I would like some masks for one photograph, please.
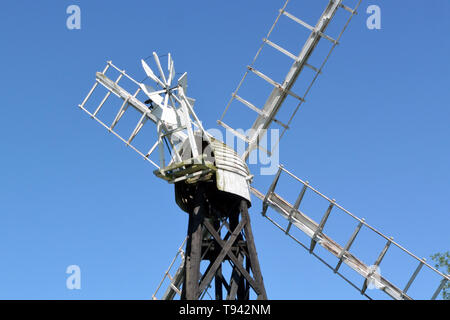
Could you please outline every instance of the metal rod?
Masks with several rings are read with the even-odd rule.
[[[162,168],[166,167],[165,166],[164,148],[162,134],[162,125],[161,121],[158,121],[157,125],[158,143],[159,154],[160,166]]]
[[[111,91],[108,91],[108,92],[103,99],[93,114],[93,116],[96,116],[99,111],[110,95],[111,93]],[[116,85],[119,82],[122,77],[124,73],[121,73],[116,80],[115,83]]]
[[[352,235],[348,241],[346,245],[341,252],[338,257],[339,260],[334,270],[335,274],[337,272],[341,265],[343,261],[344,254],[349,251],[349,250],[360,230],[363,225],[362,222],[360,222],[354,231]]]
[[[335,44],[339,43],[334,39],[323,33],[300,19],[285,11],[282,13],[291,19],[296,22],[313,32],[318,34],[322,37],[326,39]]]
[[[315,247],[317,241],[316,238],[319,233],[321,233],[328,218],[331,212],[331,211],[335,204],[335,200],[333,199],[330,203],[330,204],[326,212],[322,218],[322,219],[311,240],[310,249],[309,248],[310,253],[312,253]]]
[[[145,157],[149,157],[156,148],[158,146],[159,142],[159,140],[157,140],[154,144],[149,150],[145,156]]]
[[[282,91],[286,93],[299,100],[304,102],[304,99],[291,91],[287,89],[277,82],[273,80],[261,72],[257,70],[251,66],[248,66],[247,68],[261,78],[266,81],[270,84]]]
[[[309,68],[311,69],[318,74],[322,73],[322,71],[311,65],[307,63],[304,64],[304,65]]]
[[[356,14],[356,11],[347,6],[343,4],[339,4],[341,5],[339,6],[353,15]]]
[[[163,283],[165,279],[169,274],[170,271],[179,255],[181,254],[183,259],[184,259],[183,254],[184,256],[184,253],[182,249],[187,239],[187,236],[183,241],[177,252],[175,256],[171,262],[162,279],[155,291],[155,292],[152,296],[153,299],[156,299],[156,295]]]
[[[392,242],[393,238],[391,237],[387,242],[385,246],[377,259],[374,265],[378,267],[386,254]]]
[[[265,197],[263,201],[263,206],[262,215],[265,216],[267,208],[267,202],[270,196],[274,191],[280,177],[283,167],[284,166],[280,165],[275,177]]]
[[[264,37],[263,41],[268,44],[275,49],[289,57],[294,60],[297,60],[297,56],[296,56],[287,50],[271,41],[265,38]]]
[[[110,95],[111,93],[111,91],[108,91],[107,93],[93,114],[94,118],[96,116],[99,111]]]
[[[376,271],[377,268],[380,264],[387,252],[392,242],[392,239],[394,238],[390,238],[387,242],[385,246],[379,255],[376,261],[372,267],[372,269],[367,276],[364,282],[361,292],[364,293],[367,289],[369,281],[369,280]]]
[[[108,62],[110,66],[111,66],[126,77],[134,83],[139,86],[140,86],[140,83],[135,80],[132,78],[127,74],[126,74],[125,70],[122,70],[120,69],[111,62],[113,61],[110,61]]]
[[[240,95],[234,94],[234,97],[243,104],[245,105],[252,110],[263,116],[267,116],[262,110],[255,106],[253,104],[239,96]]]
[[[127,109],[129,105],[128,103],[129,99],[128,97],[127,99],[125,99],[118,112],[111,125],[110,130],[113,130],[116,125],[123,115],[124,113]]]
[[[248,208],[246,200],[241,200],[240,207],[239,209],[241,213],[241,219],[247,220],[245,225],[244,229],[247,245],[249,255],[249,259],[251,267],[255,281],[258,285],[258,288],[254,290],[257,291],[257,300],[267,300],[267,295],[263,280],[262,274],[255,245],[254,240],[253,232],[251,226],[250,217],[248,213]]]
[[[248,137],[240,133],[234,129],[232,128],[228,125],[220,120],[217,120],[217,123],[223,127],[227,130],[229,131],[234,135],[239,138],[243,141],[247,143],[251,143],[250,142],[248,138]]]
[[[290,211],[289,216],[289,223],[287,227],[285,233],[288,234],[292,225],[292,217],[295,211],[297,211],[303,198],[305,193],[307,189],[308,182],[306,180],[306,184],[303,187],[296,201],[292,210]]]
[[[443,279],[440,283],[439,287],[437,289],[433,295],[431,299],[431,300],[435,300],[439,294],[446,284],[447,280],[448,281],[447,279]]]
[[[83,101],[80,106],[83,107],[84,107],[84,106],[98,85],[98,81],[96,79],[96,81],[86,97]]]
[[[280,121],[275,118],[273,118],[273,122],[274,122],[281,126],[286,130],[289,129],[289,126]]]
[[[139,121],[134,129],[127,142],[129,144],[130,144],[143,127],[145,123],[148,119],[146,116],[145,112],[141,117]]]
[[[423,261],[420,261],[418,266],[409,280],[405,287],[403,291],[405,293],[407,293],[408,290],[422,268],[424,264],[425,259],[424,257]]]

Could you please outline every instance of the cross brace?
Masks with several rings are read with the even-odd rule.
[[[200,299],[211,285],[214,279],[215,295],[215,300],[224,300],[224,288],[226,293],[225,300],[250,300],[250,290],[253,290],[258,300],[266,300],[267,296],[264,285],[251,227],[247,201],[236,198],[234,203],[230,207],[230,213],[216,215],[216,208],[211,207],[204,184],[198,182],[194,197],[195,203],[193,210],[189,215],[188,235],[187,239],[184,271],[185,275],[180,299],[193,300]],[[230,263],[232,269],[229,281],[225,279],[222,267],[224,263]],[[202,261],[209,261],[208,265],[203,273],[200,272],[200,265]]]

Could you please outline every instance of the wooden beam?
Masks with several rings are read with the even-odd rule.
[[[181,299],[186,300],[197,300],[200,293],[199,288],[199,272],[200,268],[202,243],[203,235],[202,224],[204,220],[205,213],[207,206],[204,195],[205,194],[203,184],[197,184],[197,189],[195,193],[195,205],[192,213],[190,213],[188,228],[188,237],[186,245],[185,268],[185,276]]]
[[[234,242],[243,228],[246,221],[242,220],[226,242],[220,239],[220,235],[216,232],[211,224],[206,220],[204,220],[204,224],[213,237],[217,240],[222,249],[220,253],[212,265],[210,269],[201,282],[199,286],[199,292],[203,292],[211,281],[215,273],[225,257],[229,252]]]
[[[267,300],[267,294],[264,287],[262,275],[257,254],[256,248],[254,242],[254,238],[251,226],[247,203],[245,200],[241,200],[240,206],[241,218],[242,220],[246,220],[246,223],[244,227],[245,235],[247,242],[248,253],[249,253],[250,266],[253,272],[254,277],[258,285],[258,289],[254,288],[258,295],[257,300]]]

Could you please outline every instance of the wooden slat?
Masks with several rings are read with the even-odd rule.
[[[441,281],[439,286],[436,290],[432,297],[431,296],[431,300],[435,300],[446,284],[448,280],[446,279],[442,279],[442,281]]]
[[[327,209],[327,210],[322,218],[320,223],[318,227],[314,233],[311,239],[310,249],[310,253],[312,253],[314,249],[317,242],[317,236],[321,233],[322,233],[324,226],[328,219],[332,209],[333,209],[335,201],[333,200],[329,205]]]
[[[272,79],[261,72],[250,66],[246,67],[255,74],[272,85],[280,90],[303,102],[304,102],[304,99],[299,96],[291,91],[285,88],[280,84]]]
[[[292,210],[290,211],[288,220],[289,222],[289,223],[286,229],[285,233],[288,234],[292,225],[292,216],[294,213],[294,212],[298,210],[301,202],[308,187],[308,182],[306,182],[303,187],[294,205]]]
[[[405,287],[403,291],[406,293],[409,289],[411,285],[415,279],[422,268],[424,264],[424,262],[422,261],[420,261],[418,266],[409,280]]]
[[[352,245],[361,228],[363,225],[363,221],[361,221],[358,225],[354,231],[352,235],[348,241],[346,245],[338,257],[339,260],[334,270],[335,274],[338,271],[342,263],[342,259],[343,257],[348,251]]]
[[[258,108],[248,101],[244,99],[238,95],[237,94],[233,94],[234,97],[239,101],[245,105],[252,110],[263,116],[267,116],[262,110]]]
[[[313,32],[315,32],[319,34],[322,37],[326,39],[335,44],[339,43],[334,39],[330,37],[322,32],[316,29],[310,25],[298,18],[287,12],[288,11],[283,11],[283,14],[290,18],[291,19],[296,22]]]
[[[223,122],[219,120],[218,119],[217,123],[222,126],[226,129],[230,131],[231,133],[245,142],[249,143],[248,137],[247,137],[240,133],[235,130],[228,125]]]
[[[295,55],[289,52],[289,51],[274,43],[268,39],[264,38],[263,41],[272,47],[277,50],[294,60],[297,60],[298,57]]]

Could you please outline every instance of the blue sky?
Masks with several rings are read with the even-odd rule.
[[[161,54],[172,53],[177,71],[189,72],[189,95],[197,99],[195,110],[207,128],[214,127],[230,96],[266,34],[284,1],[130,1],[125,2],[85,1],[8,1],[0,12],[2,111],[0,130],[3,141],[0,162],[0,299],[149,299],[187,232],[187,216],[175,205],[173,187],[154,177],[152,167],[77,108],[93,83],[95,72],[103,69],[108,59],[140,80],[145,78],[138,61],[156,51]],[[280,160],[288,169],[320,190],[421,257],[449,249],[450,172],[449,123],[450,43],[448,39],[450,4],[445,0],[427,1],[363,1],[360,9],[296,118],[293,127],[281,141]],[[251,212],[254,232],[268,296],[273,299],[360,299],[361,295],[259,215],[261,204],[255,198]],[[326,1],[291,0],[289,7],[301,18],[325,6]],[[402,287],[415,266],[394,259],[390,262],[393,278]],[[365,8],[377,3],[382,11],[382,30],[367,30]],[[82,272],[82,290],[66,289],[66,267],[79,264]],[[68,30],[66,9],[71,3],[81,6],[81,30]],[[437,284],[425,280],[410,290],[422,298],[430,297]],[[380,250],[362,239],[370,265]],[[289,199],[299,191],[280,184],[280,193]],[[292,42],[295,36],[285,32],[282,37]],[[389,275],[387,262],[380,270]],[[276,63],[267,68],[282,71]]]

